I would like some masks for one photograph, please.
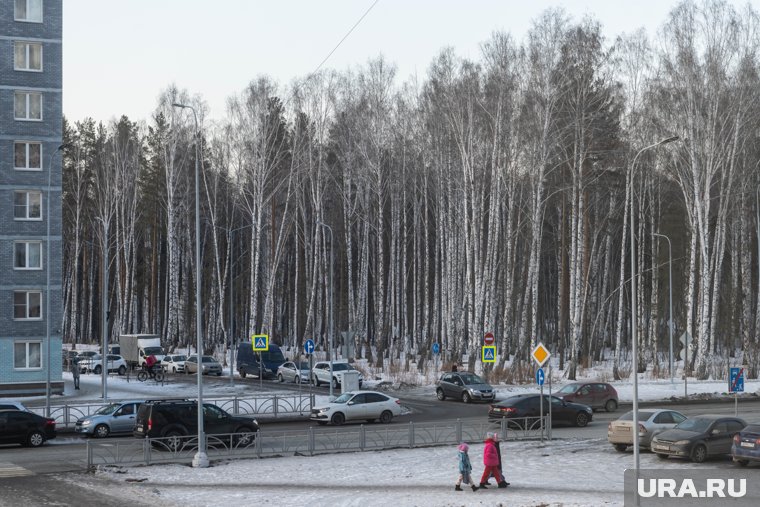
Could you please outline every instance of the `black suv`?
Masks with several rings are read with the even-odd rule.
[[[164,438],[168,439],[156,445],[165,446],[172,450],[178,450],[183,444],[187,437],[196,435],[198,430],[197,402],[189,400],[150,400],[141,404],[138,410],[133,435],[138,438]],[[232,415],[213,404],[205,403],[203,407],[204,415],[204,431],[207,435],[218,434],[236,434],[235,445],[240,446],[250,445],[254,440],[259,428],[257,421],[252,418]]]

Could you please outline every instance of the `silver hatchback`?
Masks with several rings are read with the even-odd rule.
[[[476,374],[469,372],[452,372],[443,374],[437,383],[436,392],[437,398],[442,401],[449,397],[460,400],[466,403],[473,401],[493,401],[495,398],[495,393],[493,387],[484,381]]]
[[[202,374],[214,374],[218,376],[222,376],[222,365],[215,359],[211,356],[204,355],[202,358]],[[187,358],[184,365],[184,370],[186,374],[197,373],[198,371],[198,355],[192,355]]]
[[[106,437],[113,433],[131,433],[135,425],[135,419],[138,407],[143,402],[133,400],[106,405],[90,415],[79,419],[76,423],[75,428],[76,433],[84,434],[100,438]]]

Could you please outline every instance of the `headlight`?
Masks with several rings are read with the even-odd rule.
[[[323,413],[329,412],[332,409],[329,407],[324,408],[318,409],[320,414]]]
[[[674,443],[674,445],[686,445],[690,443],[690,441],[688,440],[679,440]]]
[[[82,426],[88,426],[92,424],[92,421],[90,420],[85,420],[81,422]]]
[[[479,391],[473,388],[471,388],[467,390],[472,394],[478,394],[479,392]]]

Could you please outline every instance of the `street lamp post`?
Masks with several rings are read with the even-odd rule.
[[[333,274],[334,256],[334,251],[333,232],[330,226],[320,221],[317,221],[317,225],[327,228],[330,234],[330,307],[329,322],[330,326],[329,343],[330,388],[330,400],[334,399],[333,362],[333,346],[334,324],[334,278]]]
[[[638,347],[637,324],[636,291],[636,265],[635,244],[634,185],[634,172],[637,159],[644,151],[678,140],[679,136],[673,136],[650,145],[643,148],[636,154],[631,165],[630,174],[631,193],[630,204],[631,225],[630,232],[631,288],[631,302],[632,342],[633,352],[632,356],[633,364],[634,383],[633,388],[633,430],[634,469],[637,479],[640,463],[638,429],[639,425],[638,408]]]
[[[668,261],[669,271],[669,327],[668,325],[669,333],[669,366],[671,385],[674,386],[674,360],[673,337],[673,318],[672,295],[672,247],[670,238],[666,235],[657,233],[653,233],[654,236],[665,238],[668,243],[669,263]]]
[[[46,416],[50,418],[51,406],[51,353],[50,312],[51,302],[50,291],[50,267],[51,249],[50,245],[51,241],[50,210],[52,202],[51,193],[52,189],[51,184],[52,167],[53,157],[63,149],[66,145],[61,143],[50,156],[48,170],[46,225],[47,230],[46,235],[46,293],[45,297],[46,327]]]
[[[200,230],[199,185],[199,152],[200,134],[198,128],[197,114],[193,106],[173,102],[172,107],[190,109],[193,113],[195,128],[195,199],[196,229],[195,233],[196,239],[196,332],[197,342],[196,346],[198,359],[197,382],[198,396],[197,408],[198,428],[198,450],[193,459],[193,467],[204,468],[210,466],[206,450],[203,415],[202,359],[203,355],[201,331],[202,322],[201,307],[201,287]]]
[[[102,257],[103,283],[103,289],[101,297],[102,315],[102,336],[103,348],[101,356],[101,370],[102,396],[103,400],[107,400],[107,380],[108,368],[107,364],[108,346],[108,326],[107,322],[108,312],[109,269],[108,260],[108,244],[109,224],[110,220],[104,220],[99,218],[103,225],[104,230],[103,234]]]

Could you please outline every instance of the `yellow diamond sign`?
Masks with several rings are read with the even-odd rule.
[[[542,344],[544,343],[539,343],[533,350],[531,354],[534,360],[535,360],[539,367],[542,367],[549,358],[551,354],[547,348]]]

